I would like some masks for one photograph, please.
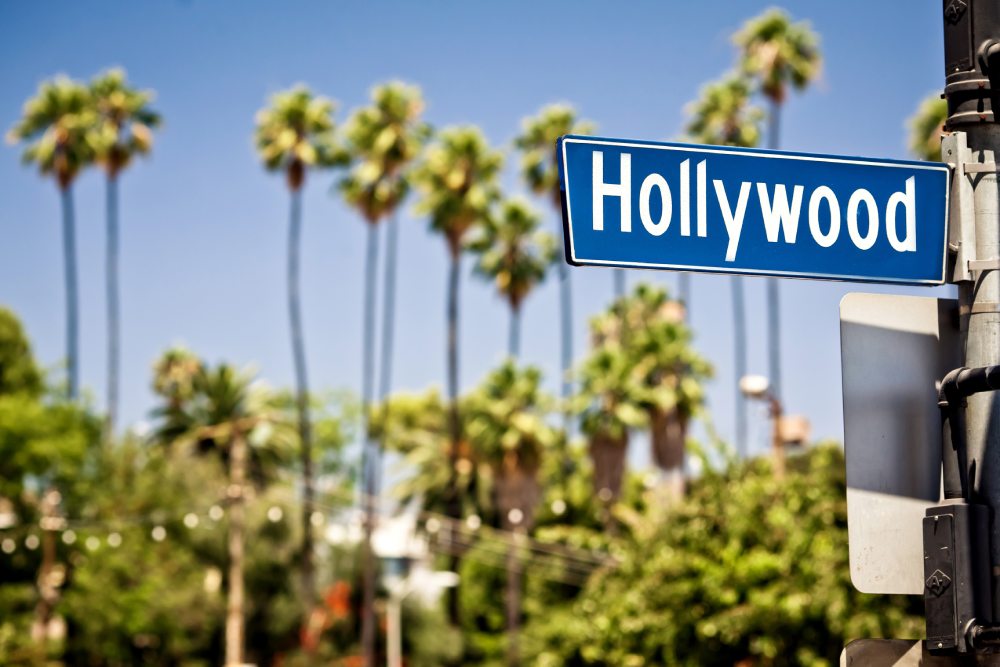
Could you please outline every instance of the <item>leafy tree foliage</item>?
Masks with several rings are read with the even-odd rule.
[[[669,512],[660,523],[632,532],[619,566],[594,577],[580,597],[561,612],[539,617],[529,631],[538,665],[706,665],[711,664],[834,665],[844,644],[857,637],[894,636],[919,637],[923,629],[916,598],[861,595],[853,590],[848,575],[844,466],[840,448],[822,444],[790,462],[791,471],[782,484],[776,481],[766,460],[754,460],[719,473],[709,472],[693,483],[689,498]]]

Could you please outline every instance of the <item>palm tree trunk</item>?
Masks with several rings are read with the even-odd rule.
[[[311,607],[315,598],[314,589],[313,541],[311,520],[314,509],[314,497],[311,428],[309,410],[308,383],[299,290],[301,223],[301,188],[291,188],[288,247],[288,302],[296,385],[296,400],[301,448],[301,456],[303,492],[303,510],[302,517],[303,535],[301,569],[301,577],[303,597],[307,610]]]
[[[461,514],[457,475],[457,466],[461,436],[461,427],[458,403],[459,389],[459,343],[458,339],[459,317],[459,300],[461,253],[460,245],[456,244],[450,248],[450,261],[447,293],[447,380],[449,400],[449,432],[450,436],[449,459],[450,467],[447,512],[448,516],[454,519],[459,519]],[[458,587],[450,587],[448,595],[448,608],[450,621],[456,626],[459,621],[459,604]],[[460,562],[459,555],[452,555],[448,566],[453,572],[457,572]]]
[[[624,297],[626,293],[626,274],[624,269],[614,269],[614,293],[616,300]]]
[[[517,667],[520,663],[520,629],[522,582],[522,568],[519,551],[524,532],[523,527],[516,527],[511,533],[507,556],[506,570],[507,576],[506,607],[507,655],[507,663],[509,667]]]
[[[678,274],[678,298],[684,306],[685,316],[688,321],[690,321],[691,305],[691,274],[682,272]]]
[[[76,400],[79,391],[78,344],[78,283],[76,257],[75,228],[75,218],[71,186],[67,185],[60,188],[62,211],[66,307],[66,351],[67,373],[67,394],[70,400]]]
[[[564,259],[557,262],[560,294],[560,314],[561,368],[562,372],[561,395],[563,405],[567,406],[573,391],[573,385],[570,373],[573,361],[572,301],[572,294],[569,270],[569,266]],[[573,423],[570,411],[564,407],[563,412],[563,428],[568,440],[571,435]],[[566,234],[560,224],[560,234]]]
[[[362,651],[365,667],[375,667],[375,638],[376,632],[374,606],[375,597],[376,557],[373,551],[372,544],[377,499],[375,495],[375,476],[376,459],[373,442],[369,434],[374,385],[375,363],[374,357],[375,345],[376,284],[378,256],[378,225],[368,222],[365,267],[363,333],[362,426],[363,449],[362,454],[362,505],[364,509],[363,590],[362,619]]]
[[[119,252],[118,194],[118,180],[116,174],[110,173],[107,178],[106,203],[107,228],[106,233],[106,285],[108,350],[107,365],[107,412],[105,434],[106,439],[110,441],[114,434],[118,411],[119,388],[120,323],[118,274]]]
[[[735,389],[736,439],[736,446],[739,456],[744,459],[747,455],[747,404],[739,385],[740,379],[747,373],[747,354],[746,321],[743,284],[743,278],[738,276],[731,277],[733,313],[734,369],[736,374],[734,385]]]
[[[780,402],[781,398],[781,372],[780,303],[779,285],[777,278],[768,278],[766,284],[769,342],[769,359],[770,391]],[[772,100],[769,115],[769,148],[777,150],[779,146],[780,112],[781,106],[777,100]]]
[[[521,315],[519,306],[512,305],[510,312],[509,334],[508,343],[508,356],[515,360],[519,357],[520,347],[520,325]]]
[[[230,457],[229,520],[228,544],[229,567],[227,613],[225,635],[225,666],[230,667],[244,665],[244,528],[244,489],[247,461],[246,441],[242,434],[236,433],[231,443]]]

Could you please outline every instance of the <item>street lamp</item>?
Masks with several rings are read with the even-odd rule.
[[[767,377],[759,375],[746,375],[739,379],[739,390],[748,398],[768,402],[770,416],[772,420],[772,452],[774,459],[775,478],[782,479],[785,473],[785,456],[781,425],[783,412],[783,406],[775,394],[770,391],[770,383]]]
[[[450,571],[418,572],[403,577],[395,576],[387,578],[386,583],[389,593],[386,611],[387,619],[387,667],[402,667],[402,639],[401,616],[402,604],[406,597],[419,589],[440,591],[444,589],[457,586],[459,582],[459,574]]]

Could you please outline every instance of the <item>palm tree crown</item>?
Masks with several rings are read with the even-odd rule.
[[[409,183],[403,171],[416,158],[430,134],[430,126],[419,119],[425,105],[419,87],[399,82],[391,82],[375,87],[372,92],[372,104],[357,111],[349,118],[344,127],[344,135],[349,152],[358,162],[340,182],[340,188],[346,200],[361,212],[366,221],[373,224],[395,209],[407,195]]]
[[[503,295],[512,309],[517,310],[533,288],[543,281],[555,256],[556,242],[551,234],[538,229],[540,220],[537,214],[525,200],[517,198],[503,201],[495,214],[488,217],[469,244],[470,249],[479,254],[475,269],[478,274],[495,281],[498,292]]]
[[[750,103],[751,88],[749,82],[742,76],[729,76],[721,81],[708,84],[702,90],[698,100],[688,105],[686,111],[691,117],[685,131],[691,139],[697,143],[743,147],[752,147],[758,145],[761,135],[761,126],[764,116],[763,111]]]
[[[931,161],[941,161],[941,137],[945,130],[945,124],[948,114],[947,101],[937,94],[933,94],[924,100],[908,122],[910,130],[910,151],[920,159]]]
[[[97,161],[113,176],[129,165],[134,155],[146,155],[151,149],[153,141],[152,131],[162,123],[160,115],[148,107],[154,97],[152,91],[134,89],[128,84],[125,71],[116,67],[101,74],[91,82],[90,89],[97,115],[94,140]]]
[[[813,32],[808,22],[793,23],[789,15],[781,9],[773,8],[747,22],[734,37],[735,44],[743,50],[742,69],[760,82],[760,91],[773,102],[780,104],[785,100],[789,83],[797,90],[803,89],[818,75],[821,64],[817,35]]]
[[[22,155],[23,162],[36,164],[43,175],[53,175],[61,189],[66,189],[72,182],[81,170],[93,162],[95,155],[93,130],[96,118],[91,93],[85,85],[64,76],[40,84],[37,95],[25,103],[22,117],[7,134],[8,143],[29,142]]]
[[[592,134],[596,127],[592,122],[579,120],[574,108],[567,104],[552,104],[541,109],[537,116],[523,119],[522,124],[522,133],[515,140],[516,147],[522,152],[521,169],[522,176],[533,192],[542,196],[550,196],[557,209],[561,206],[559,196],[558,168],[555,151],[555,145],[558,138],[567,134]]]
[[[335,105],[333,101],[321,96],[315,96],[305,85],[299,85],[289,90],[273,95],[269,107],[258,111],[255,141],[258,151],[265,166],[270,171],[286,171],[289,186],[293,191],[301,188],[307,168],[336,166],[345,162],[345,155],[335,142],[333,114]]]
[[[486,219],[491,206],[500,195],[495,181],[503,163],[503,153],[491,148],[478,128],[467,126],[444,129],[438,136],[436,141],[428,148],[422,161],[415,171],[414,178],[422,196],[417,205],[417,213],[429,216],[432,229],[444,235],[453,258],[461,252],[466,233],[475,225]]]

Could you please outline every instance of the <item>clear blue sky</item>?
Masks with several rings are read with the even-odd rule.
[[[254,115],[271,93],[301,81],[339,102],[338,120],[366,101],[371,85],[395,77],[420,84],[428,101],[427,119],[436,126],[475,122],[496,145],[509,147],[522,119],[550,101],[570,101],[607,136],[653,140],[680,136],[685,107],[704,83],[724,73],[734,62],[731,32],[769,2],[597,2],[589,0],[537,2],[208,2],[189,2],[5,3],[0,12],[0,127],[9,128],[40,80],[60,72],[87,78],[106,66],[123,65],[136,85],[155,89],[165,123],[151,158],[137,164],[122,178],[123,412],[128,423],[145,418],[153,402],[148,386],[152,361],[169,344],[182,341],[207,358],[255,364],[267,380],[280,386],[292,382],[284,280],[288,196],[282,179],[262,171],[250,142]],[[809,19],[821,36],[825,63],[821,80],[805,94],[791,96],[784,115],[782,145],[786,149],[880,157],[906,157],[905,122],[922,98],[942,86],[941,24],[936,3],[845,1],[785,3],[795,18]],[[315,388],[358,388],[360,382],[362,222],[329,192],[333,176],[317,172],[308,181],[305,200],[304,303],[309,368]],[[18,150],[5,145],[0,152],[0,301],[22,316],[43,362],[55,365],[63,352],[63,300],[58,201],[54,185],[19,165]],[[786,280],[782,284],[786,409],[810,416],[816,436],[842,438],[838,301],[852,290],[940,294],[948,291],[886,288]],[[444,381],[444,245],[407,207],[403,222],[395,377],[398,388],[418,389]],[[82,380],[99,406],[103,401],[105,360],[103,182],[91,171],[76,184],[82,306]],[[710,406],[722,436],[733,433],[729,279],[697,275],[691,312],[699,348],[718,369],[709,391]],[[468,388],[503,357],[508,313],[489,285],[469,276],[462,285],[462,384]],[[553,280],[530,298],[524,315],[523,358],[543,367],[555,392],[559,357],[557,284]],[[609,302],[613,282],[607,270],[586,268],[573,270],[577,348],[584,349],[587,318]],[[766,371],[763,280],[747,280],[752,372]],[[632,272],[631,282],[641,277],[673,288],[674,274]],[[505,182],[511,194],[521,190],[512,153]],[[755,414],[754,447],[764,448],[766,423]],[[537,202],[554,228],[555,218],[545,202]]]

